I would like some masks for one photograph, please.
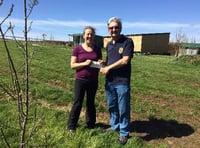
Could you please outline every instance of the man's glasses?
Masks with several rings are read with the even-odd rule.
[[[111,27],[107,27],[111,30],[114,30],[112,29],[118,30],[119,28],[119,26],[115,26]]]

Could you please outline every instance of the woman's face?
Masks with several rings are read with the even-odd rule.
[[[84,39],[87,44],[90,44],[94,42],[94,36],[95,36],[93,31],[91,30],[93,29],[86,29],[83,36]]]

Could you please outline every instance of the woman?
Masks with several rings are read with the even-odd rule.
[[[71,67],[72,69],[76,69],[76,76],[74,90],[74,97],[75,99],[72,107],[70,113],[68,121],[68,128],[69,132],[75,132],[80,114],[85,94],[86,94],[86,120],[87,128],[94,128],[95,126],[96,118],[95,97],[98,86],[98,77],[99,69],[92,66],[94,62],[99,64],[99,65],[104,61],[100,60],[103,58],[102,57],[101,49],[96,46],[95,45],[94,41],[95,35],[95,30],[92,26],[88,26],[84,28],[83,34],[84,42],[83,44],[79,45],[73,49],[71,57]]]

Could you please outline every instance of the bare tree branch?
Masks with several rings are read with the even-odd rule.
[[[21,148],[24,148],[25,146],[26,141],[25,136],[26,132],[26,128],[29,115],[29,61],[28,44],[28,31],[29,29],[30,31],[30,27],[28,30],[27,23],[27,20],[32,11],[34,6],[38,4],[38,1],[36,0],[30,0],[29,7],[29,11],[27,14],[27,2],[28,1],[24,0],[24,32],[25,46],[24,44],[25,52],[25,111],[22,111],[25,113],[22,124],[21,142]]]
[[[11,15],[13,11],[14,5],[13,3],[8,14],[2,21],[0,24],[0,27]]]
[[[28,18],[32,12],[32,11],[34,7],[35,6],[39,3],[38,0],[30,0],[28,5],[29,7],[29,12],[28,12],[26,17]]]
[[[0,127],[0,130],[5,143],[6,144],[8,148],[12,148],[11,147],[7,140],[2,127]]]
[[[14,93],[10,92],[10,89],[7,89],[2,81],[0,84],[0,88],[7,94],[12,98],[15,100],[17,100],[17,98],[12,94]]]

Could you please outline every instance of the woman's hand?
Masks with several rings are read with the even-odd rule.
[[[92,61],[93,60],[88,60],[90,59],[86,60],[84,63],[86,67],[87,66],[91,65]]]
[[[103,65],[105,65],[105,61],[101,59],[99,59],[98,62]]]

